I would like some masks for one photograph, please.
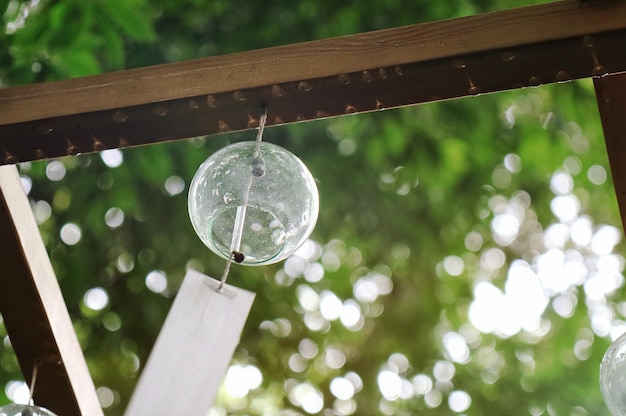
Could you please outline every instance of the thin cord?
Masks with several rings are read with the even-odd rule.
[[[34,394],[34,390],[36,383],[38,371],[39,364],[35,363],[33,367],[32,377],[31,380],[30,391],[29,404],[34,405],[34,400],[33,398]]]
[[[228,275],[233,258],[234,255],[231,253],[226,263],[226,265],[219,285],[216,291],[220,292],[222,288],[228,276]]]
[[[259,128],[256,139],[257,142],[261,142],[265,126],[267,119],[268,112],[267,107],[264,107],[263,112],[260,117],[259,122]]]
[[[245,191],[243,205],[237,209],[237,216],[235,221],[231,246],[231,252],[224,269],[220,283],[216,291],[221,291],[226,280],[233,260],[239,263],[243,262],[245,256],[238,250],[241,243],[242,231],[252,182],[254,177],[262,177],[265,173],[264,162],[261,155],[260,147],[267,118],[268,110],[265,106],[259,120],[259,129],[256,138],[257,148],[253,162],[253,170],[249,180]]]

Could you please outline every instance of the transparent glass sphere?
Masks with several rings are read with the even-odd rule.
[[[5,406],[0,407],[0,416],[56,416],[56,414],[44,408],[37,406],[32,405],[16,404],[10,404]]]
[[[261,265],[274,263],[283,260],[291,254],[309,237],[316,223],[319,207],[319,198],[314,179],[304,164],[292,153],[278,146],[268,143],[255,141],[232,144],[211,155],[199,168],[190,185],[188,200],[189,215],[194,229],[200,238],[211,251],[226,259],[233,255],[235,261],[247,265]]]
[[[605,401],[609,409],[614,416],[626,416],[626,334],[623,334],[613,342],[605,353],[600,366],[600,386]]]

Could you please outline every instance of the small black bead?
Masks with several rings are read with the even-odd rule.
[[[245,259],[245,255],[243,253],[235,251],[232,252],[234,261],[238,263],[242,263]]]

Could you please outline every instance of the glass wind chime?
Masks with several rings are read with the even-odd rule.
[[[600,366],[600,386],[605,401],[609,409],[614,416],[626,416],[626,332],[614,341],[605,353]]]
[[[30,396],[28,404],[11,404],[0,407],[0,416],[58,416],[54,413],[46,408],[34,405],[33,399],[33,395],[37,378],[38,365],[34,365],[30,388]]]
[[[267,110],[259,118],[259,127],[256,140],[232,144],[216,152],[202,163],[191,182],[188,199],[189,215],[194,229],[204,244],[213,252],[227,261],[221,281],[220,289],[226,279],[232,262],[252,266],[272,264],[285,259],[301,246],[310,235],[316,223],[319,207],[319,198],[315,181],[307,168],[295,155],[281,147],[261,141],[267,118]]]

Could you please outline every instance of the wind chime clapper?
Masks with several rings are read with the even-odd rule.
[[[30,389],[30,394],[28,404],[10,404],[0,407],[0,416],[57,416],[56,414],[46,408],[34,405],[33,398],[34,391],[36,384],[39,365],[37,362],[33,367]]]
[[[243,265],[254,266],[272,264],[285,259],[301,246],[313,231],[319,211],[319,195],[313,176],[299,158],[280,146],[263,142],[263,133],[267,118],[267,108],[262,108],[256,140],[234,143],[214,153],[201,164],[190,185],[188,200],[189,215],[194,229],[204,244],[213,252],[227,261],[221,281],[217,291],[221,290],[233,261]]]

